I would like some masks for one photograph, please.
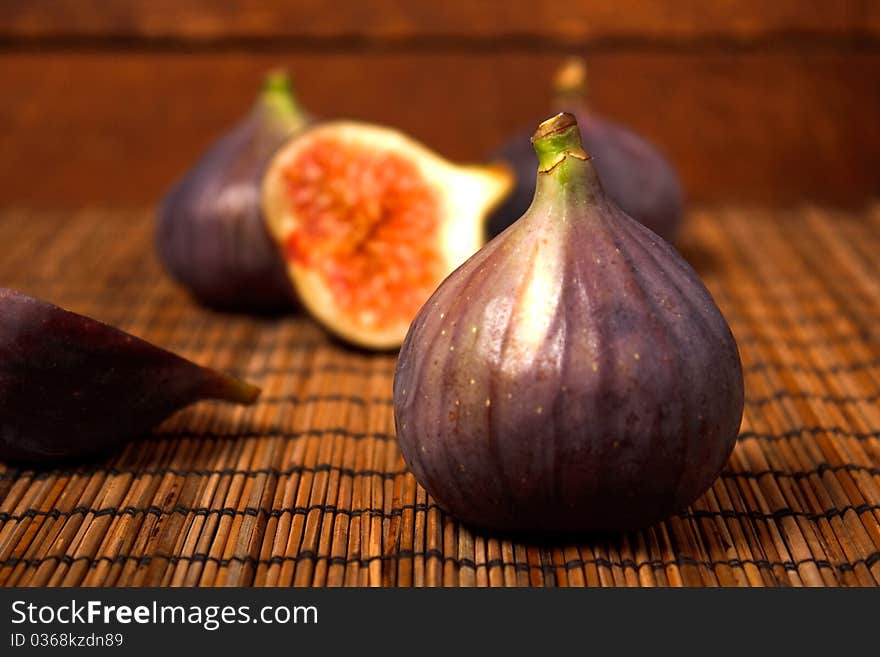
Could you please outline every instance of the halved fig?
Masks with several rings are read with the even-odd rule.
[[[61,459],[97,453],[142,435],[178,409],[203,399],[213,399],[251,405],[260,394],[260,389],[235,378],[201,366],[111,326],[10,289],[0,288],[0,460],[34,462]]]
[[[505,166],[455,166],[396,130],[364,123],[339,121],[324,123],[296,136],[277,153],[268,167],[263,185],[263,209],[269,229],[283,252],[291,280],[302,304],[330,331],[350,343],[376,350],[399,347],[416,312],[445,277],[483,245],[486,216],[510,191],[514,178]]]

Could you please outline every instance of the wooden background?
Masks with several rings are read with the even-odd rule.
[[[3,0],[0,17],[0,205],[38,207],[150,205],[226,125],[247,110],[263,71],[282,64],[295,75],[303,102],[318,116],[368,119],[400,126],[450,158],[480,159],[517,128],[533,125],[548,114],[549,74],[568,53],[588,55],[595,107],[633,126],[662,146],[679,167],[691,199],[698,202],[752,202],[779,205],[811,200],[859,206],[880,190],[880,2],[865,0],[725,0],[540,2],[513,0],[494,2],[340,2],[305,0],[298,2],[197,1]]]

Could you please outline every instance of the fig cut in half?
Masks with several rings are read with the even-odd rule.
[[[321,124],[295,137],[277,153],[267,170],[263,186],[263,208],[269,230],[283,252],[293,286],[303,306],[332,333],[355,345],[376,349],[398,348],[415,314],[443,279],[483,245],[486,216],[512,188],[512,174],[503,166],[456,166],[396,130],[364,123],[339,121]]]

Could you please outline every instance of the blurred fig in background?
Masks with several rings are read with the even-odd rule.
[[[308,126],[309,118],[298,104],[286,73],[271,72],[251,111],[216,142],[166,195],[159,208],[156,241],[159,257],[172,276],[203,304],[222,310],[249,312],[278,312],[295,308],[295,298],[287,277],[284,261],[267,232],[261,211],[260,196],[261,181],[268,161],[285,141]]]
[[[554,111],[571,113],[577,117],[585,148],[589,152],[606,194],[629,215],[668,241],[674,243],[683,217],[683,191],[675,171],[662,154],[652,145],[628,129],[604,118],[592,111],[587,100],[587,72],[583,60],[573,57],[558,70],[554,82]],[[510,163],[516,174],[516,186],[510,197],[490,219],[489,230],[492,237],[500,233],[518,219],[529,208],[535,193],[535,172],[537,159],[529,141],[531,131],[524,131],[501,148],[494,156]]]

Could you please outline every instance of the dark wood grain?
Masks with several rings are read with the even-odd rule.
[[[683,0],[672,2],[657,0],[585,0],[563,3],[526,0],[496,0],[485,2],[400,2],[396,0],[374,0],[370,3],[311,0],[284,2],[233,0],[221,3],[208,0],[152,0],[146,3],[135,0],[6,0],[0,19],[0,36],[17,39],[41,39],[49,37],[174,38],[205,40],[237,38],[345,38],[417,42],[429,38],[498,40],[513,37],[543,38],[559,42],[582,45],[618,39],[679,42],[695,39],[727,39],[744,43],[794,35],[879,37],[876,3],[867,0],[841,0],[835,3],[812,0],[717,0],[710,2]]]
[[[152,203],[217,135],[248,108],[264,71],[278,64],[288,66],[297,78],[304,102],[319,116],[357,118],[399,126],[451,159],[480,160],[517,128],[530,128],[549,114],[549,76],[560,61],[560,56],[522,53],[399,54],[251,53],[237,51],[196,53],[126,52],[110,56],[100,52],[7,53],[0,56],[0,194],[0,204],[30,205]],[[636,128],[663,147],[677,165],[692,200],[786,203],[803,199],[856,203],[880,191],[877,169],[880,153],[880,53],[598,53],[590,59],[594,105],[604,113]]]

